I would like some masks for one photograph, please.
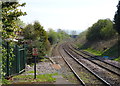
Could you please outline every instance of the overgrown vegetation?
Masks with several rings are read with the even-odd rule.
[[[46,32],[44,29],[44,27],[37,21],[36,20],[33,24],[29,24],[23,29],[23,33],[24,39],[26,42],[28,46],[28,60],[29,58],[28,62],[31,63],[33,62],[32,53],[32,48],[34,47],[38,48],[38,60],[39,62],[41,58],[42,59],[47,55],[48,55],[50,50],[52,46],[53,45],[63,40],[64,39],[68,38],[69,36],[64,30],[58,29],[58,31],[56,32],[52,29],[48,29],[50,30]]]
[[[120,56],[120,0],[119,1],[117,7],[117,11],[114,17],[114,27],[119,34],[118,37],[118,48],[119,46],[118,51],[118,56]],[[115,60],[120,62],[120,57],[116,59]]]
[[[77,42],[77,48],[82,49],[96,55],[103,56],[108,56],[113,58],[117,61],[119,61],[119,58],[115,59],[115,58],[120,56],[119,53],[119,48],[120,50],[118,39],[118,35],[116,31],[113,26],[113,22],[109,19],[101,19],[99,20],[85,31],[81,33],[78,37]]]
[[[112,59],[114,59],[118,60],[119,59],[115,57],[119,57],[118,54],[119,56],[118,52],[119,53],[117,44],[115,44],[115,45],[105,50],[101,51],[94,49],[90,48],[84,49],[84,50],[89,52],[95,55],[104,57],[105,56],[112,57]]]
[[[109,19],[101,19],[96,22],[98,23],[93,24],[92,27],[89,27],[88,30],[86,37],[88,41],[95,41],[109,39],[115,35],[116,35],[116,32],[113,28],[113,22]]]
[[[115,22],[114,27],[119,34],[120,34],[120,0],[117,6],[117,12],[115,13],[114,20],[114,24]]]
[[[49,52],[50,48],[50,44],[48,40],[48,36],[46,31],[44,30],[43,25],[42,27],[38,21],[35,21],[34,24],[29,24],[24,28],[23,32],[24,40],[27,42],[28,46],[28,57],[32,57],[32,48],[34,47],[38,48],[38,57],[39,59],[42,58]]]
[[[26,3],[18,4],[20,3],[16,0],[13,0],[16,2],[9,2],[5,1],[7,2],[3,1],[4,2],[0,1],[0,3],[2,6],[2,10],[1,14],[2,18],[1,16],[2,22],[1,21],[0,26],[3,28],[0,28],[0,33],[2,33],[1,39],[2,39],[2,46],[1,44],[0,46],[2,49],[2,60],[3,60],[2,62],[2,76],[5,76],[6,74],[6,72],[3,72],[4,71],[3,69],[5,69],[6,62],[5,62],[8,56],[9,58],[10,63],[11,65],[11,60],[12,60],[14,55],[13,52],[13,48],[15,42],[13,42],[16,37],[17,39],[17,34],[16,36],[15,32],[20,31],[21,31],[21,29],[19,25],[20,25],[17,21],[21,20],[18,18],[21,16],[27,15],[26,14],[26,12],[22,12],[19,8],[18,10],[18,7],[22,7],[25,6]],[[3,45],[2,47],[3,44],[4,46],[7,41],[7,45],[8,43],[10,47],[11,46],[12,48],[9,49],[9,53],[7,53],[7,47],[6,49]],[[3,79],[3,81],[5,81],[4,77],[2,77]]]
[[[120,62],[120,57],[119,57],[114,60]]]
[[[64,30],[60,29],[56,30],[58,31],[56,33],[53,29],[49,29],[48,34],[48,39],[51,44],[52,45],[61,41],[69,37],[69,36]]]
[[[88,48],[83,50],[86,51],[87,51],[95,55],[101,56],[103,52],[102,51],[98,51],[94,49]]]
[[[10,84],[11,84],[11,81],[4,78],[3,78],[1,82],[3,83],[0,83],[1,84],[5,84],[3,85]]]
[[[58,75],[57,73],[52,73],[54,74],[45,74],[37,75],[35,80],[33,75],[18,75],[13,77],[13,80],[16,80],[14,79],[18,80],[18,84],[20,82],[28,83],[33,82],[53,82],[57,79],[53,78],[53,76]]]
[[[7,84],[18,84],[17,83],[20,84],[24,84],[28,83],[26,84],[37,83],[44,83],[42,82],[52,83],[53,82],[57,79],[52,77],[58,75],[58,73],[54,73],[52,74],[45,74],[37,75],[35,80],[33,75],[18,75],[11,78],[13,79],[9,80],[3,79],[2,81],[4,85]],[[17,82],[15,83],[13,83],[15,82],[13,81]],[[32,72],[32,71],[31,70],[31,72]]]

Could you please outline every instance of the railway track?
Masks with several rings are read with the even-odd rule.
[[[59,73],[63,75],[66,80],[68,80],[68,82],[75,84],[79,84],[80,83],[76,77],[75,75],[74,77],[74,74],[68,66],[64,60],[61,56],[59,52],[59,46],[63,43],[57,45],[52,49],[52,53],[50,58],[49,59],[51,60],[52,64],[57,65],[61,66],[59,67],[61,68],[57,70]],[[67,84],[67,83],[66,82],[66,84]]]
[[[95,59],[107,64],[116,68],[120,70],[120,64],[114,63],[110,60],[105,61],[107,60],[103,58],[101,60],[101,57],[97,56],[96,56],[85,51],[76,49],[71,43],[70,45],[71,47],[78,51],[79,51],[79,53],[83,54],[81,55],[86,55],[87,56]]]
[[[111,68],[115,68],[113,69],[117,68],[115,69],[119,72],[115,72],[112,70],[103,66],[103,65],[107,64],[99,61],[101,60],[96,61],[96,62],[92,60],[94,59],[89,59],[87,58],[83,55],[82,55],[74,50],[72,48],[68,47],[70,49],[65,48],[67,49],[64,51],[69,52],[67,53],[74,55],[70,57],[77,57],[77,59],[80,59],[78,60],[85,64],[88,66],[90,67],[89,68],[91,67],[91,70],[95,72],[99,74],[97,75],[99,75],[105,80],[110,84],[108,85],[112,84],[110,85],[115,84],[119,84],[120,83],[119,80],[120,78],[119,69],[116,69],[118,68],[111,66],[110,64]],[[98,65],[92,68],[92,66],[90,66],[88,65],[91,65],[86,63],[89,62],[93,65]],[[103,73],[97,72],[95,71],[99,71],[97,70],[101,71],[101,69]],[[80,60],[81,56],[83,58]],[[68,45],[67,43],[66,47]],[[98,68],[95,68],[96,67]]]
[[[97,58],[95,57],[97,56],[93,56],[92,54],[92,56],[82,52],[81,50],[81,53],[80,53],[75,50],[71,48],[70,47],[69,45],[69,48],[73,51],[79,55],[92,62],[105,69],[119,76],[120,76],[120,68],[112,64],[105,62],[104,61]],[[81,54],[82,53],[84,54]],[[86,58],[86,56],[87,56],[87,57]]]
[[[79,81],[81,85],[85,86],[85,83],[83,81],[79,76],[74,70],[72,67],[64,57],[60,52],[59,50],[59,52],[61,56],[64,60],[65,62],[72,71],[76,77]]]
[[[100,77],[95,73],[92,71],[86,66],[77,59],[65,49],[65,45],[63,49],[65,50],[63,52],[63,50],[58,52],[60,53],[60,54],[64,60],[70,68],[74,73],[76,77],[77,77],[81,84],[82,85],[84,86],[92,84],[90,85],[96,85],[94,84],[99,85],[97,84],[104,86],[111,86],[110,83],[109,83]],[[64,56],[63,53],[66,52],[67,54],[68,55],[70,56]],[[60,48],[62,48],[61,46]]]

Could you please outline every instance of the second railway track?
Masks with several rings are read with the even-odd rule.
[[[67,51],[70,53],[80,61],[90,68],[92,71],[96,73],[100,76],[105,80],[111,84],[112,85],[116,85],[120,84],[120,80],[119,82],[120,78],[119,74],[116,73],[116,72],[108,70],[108,69],[99,65],[98,66],[96,62],[95,64],[92,60],[90,63],[90,60],[86,59],[83,55],[83,57],[77,53],[73,50],[69,48],[70,49],[67,49],[68,47],[68,44],[66,46],[67,46],[67,47],[66,47]]]
[[[90,57],[94,59],[101,61],[101,62],[103,62],[120,70],[120,63],[117,62],[115,62],[111,60],[107,60],[98,56],[96,56],[85,51],[82,50],[79,50],[73,46],[71,43],[70,46],[75,49],[74,50],[79,51],[79,53],[81,53],[81,55],[84,55],[88,57]],[[73,49],[72,50],[73,50]]]
[[[79,55],[90,61],[98,65],[98,66],[105,68],[106,70],[111,71],[113,73],[117,75],[120,76],[120,68],[112,64],[106,62],[97,58],[96,58],[96,56],[91,56],[91,55],[87,54],[85,52],[83,53],[83,51],[80,52],[78,52],[70,47],[70,46],[69,47],[70,49]],[[83,53],[83,54],[82,53]]]
[[[76,72],[74,74],[76,75],[79,80],[80,80],[81,84],[85,86],[86,85],[98,85],[107,86],[111,86],[110,83],[109,83],[103,79],[93,72],[86,66],[80,62],[66,50],[64,48],[64,52],[62,49],[60,49],[61,48],[63,47],[58,48],[61,50],[62,51],[59,51],[62,57],[69,66],[73,72]],[[64,57],[63,53],[65,52],[70,56],[66,56],[66,54]],[[71,57],[73,58],[70,58]]]

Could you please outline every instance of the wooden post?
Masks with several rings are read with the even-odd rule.
[[[37,48],[33,48],[32,52],[33,52],[34,64],[34,79],[36,79],[36,58],[38,54],[38,49]]]

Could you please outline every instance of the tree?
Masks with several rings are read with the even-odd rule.
[[[86,36],[88,40],[94,41],[92,40],[97,40],[101,39],[100,31],[103,26],[104,28],[104,25],[103,20],[99,20],[98,22],[92,25],[92,27],[89,27],[88,30],[87,36]]]
[[[32,24],[28,24],[23,30],[23,34],[25,41],[26,39],[30,40],[34,40],[36,36],[35,36],[34,32],[34,28]]]
[[[19,29],[19,27],[24,28],[25,27],[25,23],[21,20],[19,19],[18,18],[15,22],[18,27]]]
[[[58,41],[61,41],[69,37],[69,36],[65,30],[59,29],[57,31],[57,35]]]
[[[58,37],[56,32],[52,29],[49,29],[48,34],[48,39],[51,44],[52,45],[56,43],[58,38],[56,37]]]
[[[117,6],[117,11],[114,17],[114,24],[115,22],[114,27],[119,34],[120,34],[120,0]]]
[[[20,2],[17,2],[17,0],[16,1],[16,2],[2,2],[2,26],[3,24],[2,31],[2,38],[4,39],[13,37],[14,39],[15,36],[14,31],[18,30],[21,28],[18,29],[18,27],[15,22],[15,21],[19,19],[20,16],[22,16],[26,15],[26,12],[22,12],[19,8],[18,10],[18,7],[22,7],[25,6],[25,3],[21,4],[18,3]]]
[[[69,36],[64,30],[60,29],[56,30],[58,31],[56,32],[52,29],[50,28],[48,32],[48,39],[51,44],[52,45],[61,41],[69,37]]]
[[[38,40],[39,44],[38,42],[37,47],[39,47],[40,56],[45,56],[46,52],[47,50],[48,52],[48,44],[49,46],[48,41],[48,37],[46,32],[43,28],[43,25],[42,27],[38,21],[35,21],[33,26],[35,31],[36,37],[37,35],[37,39],[35,40]]]
[[[120,48],[120,0],[119,1],[117,7],[117,11],[114,17],[114,27],[118,33],[118,58],[120,56],[120,52],[119,54]]]
[[[115,35],[116,33],[116,32],[113,28],[113,22],[109,19],[100,19],[100,21],[99,19],[97,23],[96,21],[96,23],[91,26],[93,27],[89,27],[88,31],[86,35],[86,38],[91,41],[99,40],[108,39]]]
[[[113,23],[110,19],[106,19],[104,20],[105,26],[103,27],[102,28],[100,32],[102,40],[103,39],[108,39],[114,36],[115,36],[116,32],[115,28],[114,30],[113,27]]]
[[[31,40],[32,42],[32,44],[29,44],[29,48],[28,52],[30,52],[29,56],[31,56],[32,50],[33,46],[34,47],[38,48],[38,55],[39,53],[38,57],[40,57],[40,58],[44,56],[45,56],[45,54],[49,51],[50,47],[49,41],[48,40],[48,36],[42,25],[37,21],[36,20],[33,24],[29,24],[25,27],[23,31],[24,32],[23,36],[24,35],[25,40]]]

